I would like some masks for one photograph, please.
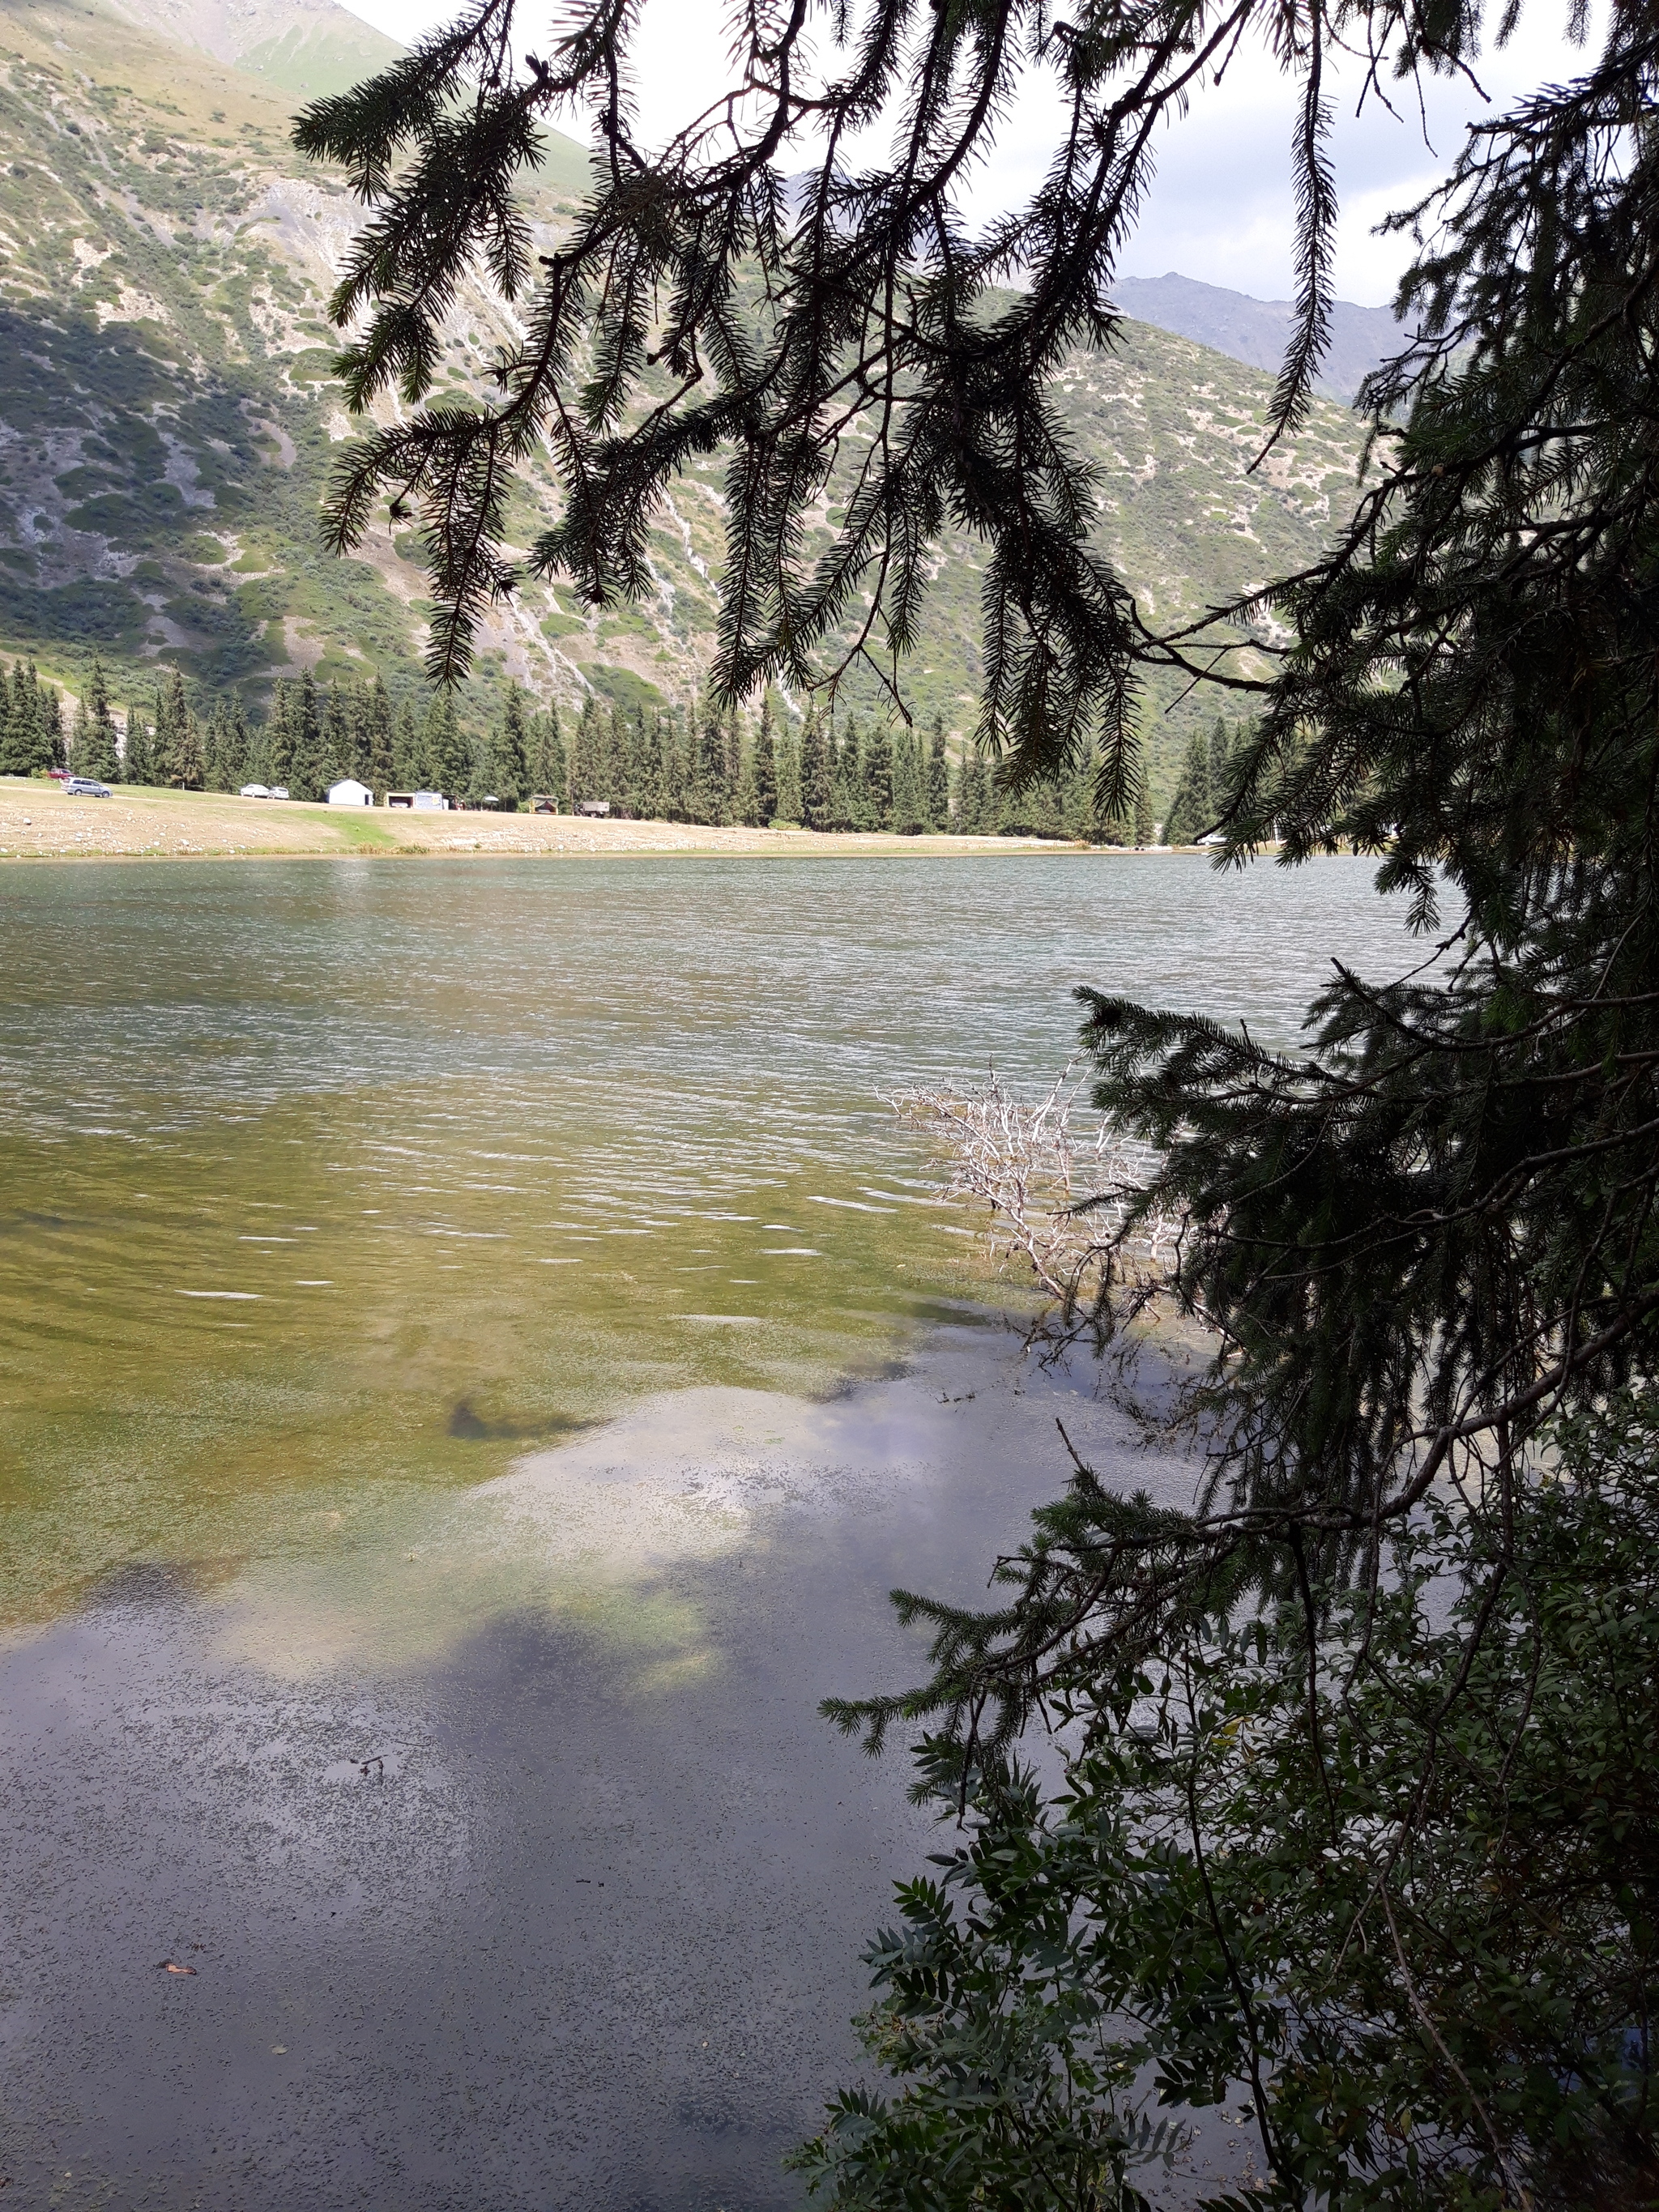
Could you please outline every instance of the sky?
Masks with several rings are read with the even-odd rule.
[[[1124,276],[1157,276],[1170,271],[1270,300],[1291,295],[1293,216],[1290,159],[1296,93],[1265,55],[1240,55],[1219,87],[1206,88],[1158,144],[1157,176],[1137,233],[1120,265]],[[1477,69],[1488,102],[1466,83],[1436,82],[1427,90],[1427,137],[1414,100],[1394,116],[1373,100],[1357,116],[1358,71],[1338,98],[1332,152],[1342,209],[1336,261],[1337,296],[1366,306],[1386,305],[1409,255],[1409,241],[1373,234],[1382,216],[1421,197],[1454,158],[1468,124],[1545,82],[1576,74],[1585,64],[1564,37],[1564,0],[1532,0],[1510,46],[1483,58]],[[636,55],[640,115],[647,139],[663,140],[725,85],[724,0],[646,0]],[[1003,125],[995,157],[975,182],[970,214],[1019,200],[1039,180],[1052,143],[1053,103],[1035,85]],[[353,11],[404,42],[455,12],[453,0],[349,0]],[[546,0],[520,0],[523,43],[556,13]]]

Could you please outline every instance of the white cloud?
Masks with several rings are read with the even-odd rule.
[[[1296,93],[1267,55],[1241,53],[1219,87],[1205,87],[1157,147],[1158,176],[1121,268],[1126,276],[1158,276],[1170,270],[1266,298],[1287,297],[1293,289],[1291,152]],[[1485,58],[1479,70],[1490,105],[1464,82],[1434,81],[1425,89],[1426,136],[1413,87],[1388,88],[1399,112],[1393,116],[1373,97],[1356,118],[1359,73],[1351,66],[1339,80],[1332,152],[1343,210],[1337,260],[1338,295],[1369,305],[1386,301],[1409,254],[1408,241],[1372,235],[1382,216],[1419,198],[1450,163],[1468,124],[1547,81],[1572,75],[1584,64],[1561,33],[1566,9],[1534,7],[1505,50]],[[720,95],[727,83],[727,8],[721,0],[646,0],[635,52],[636,100],[644,137],[659,142]],[[1015,202],[1038,182],[1054,141],[1053,91],[1038,82],[1027,87],[1001,131],[996,155],[975,181],[973,202],[981,211]],[[454,11],[431,0],[354,0],[354,11],[395,37],[408,40]],[[532,6],[520,15],[521,35],[532,48],[542,19]]]

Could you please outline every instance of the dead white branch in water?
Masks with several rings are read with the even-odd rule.
[[[1103,1315],[1115,1285],[1128,1289],[1138,1305],[1166,1278],[1176,1255],[1178,1222],[1159,1209],[1128,1227],[1133,1206],[1150,1179],[1158,1158],[1152,1149],[1123,1135],[1104,1115],[1079,1106],[1084,1087],[1069,1064],[1047,1093],[1033,1103],[1022,1099],[993,1072],[984,1085],[968,1091],[920,1089],[902,1094],[892,1102],[904,1121],[933,1136],[950,1172],[940,1194],[949,1200],[979,1201],[989,1207],[988,1238],[999,1260],[1022,1259],[1069,1322],[1080,1314]]]

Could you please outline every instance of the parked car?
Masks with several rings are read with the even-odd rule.
[[[273,796],[270,789],[264,784],[257,781],[248,783],[240,787],[239,796],[252,799],[265,799]]]
[[[113,795],[110,787],[95,779],[70,775],[63,786],[65,795],[106,798]]]
[[[288,800],[290,796],[289,787],[282,786],[270,787],[266,795],[273,799]]]
[[[70,780],[70,771],[64,768],[53,767],[47,770],[47,775],[52,780],[63,783]]]

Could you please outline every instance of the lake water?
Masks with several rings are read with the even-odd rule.
[[[1333,956],[1392,974],[1407,949],[1361,863],[1221,878],[1188,859],[1066,855],[965,860],[423,861],[32,867],[0,877],[7,983],[0,1023],[0,1308],[5,1415],[1,1488],[0,2166],[19,2205],[768,2207],[796,2201],[776,2162],[851,2066],[860,1942],[925,1846],[896,1759],[871,1766],[815,1721],[817,1698],[903,1679],[918,1663],[884,1606],[896,1578],[967,1594],[1063,1474],[1053,1446],[1057,1404],[1109,1468],[1181,1491],[1186,1471],[1139,1457],[1082,1374],[1034,1375],[994,1316],[972,1223],[931,1201],[929,1161],[884,1102],[915,1081],[1052,1079],[1072,1048],[1079,981],[1231,1018],[1285,1043]]]

